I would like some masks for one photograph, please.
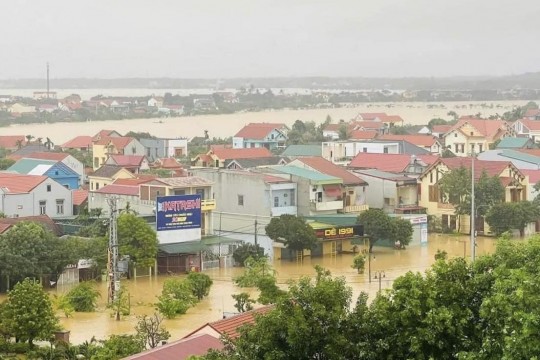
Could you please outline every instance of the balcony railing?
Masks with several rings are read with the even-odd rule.
[[[342,210],[343,208],[343,203],[343,200],[333,201],[311,202],[310,207],[311,211],[321,211],[338,210]]]
[[[216,200],[214,199],[203,199],[201,202],[201,209],[202,211],[206,211],[215,210],[216,208]]]
[[[365,204],[361,205],[356,205],[344,206],[343,209],[343,213],[358,213],[369,210],[369,205]]]

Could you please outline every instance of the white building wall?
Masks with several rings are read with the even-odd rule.
[[[233,137],[233,141],[232,145],[234,149],[243,148],[244,148],[244,138],[240,137]]]
[[[129,202],[129,208],[135,211],[140,215],[144,216],[149,215],[155,215],[155,210],[156,206],[155,201],[147,200],[140,200],[138,196],[122,195],[114,195],[119,198],[117,205],[120,210],[126,207]],[[89,210],[100,208],[102,209],[102,213],[105,215],[109,213],[109,206],[106,199],[112,195],[108,194],[94,192],[90,192],[88,198],[88,206]]]
[[[84,170],[84,166],[80,161],[73,157],[73,156],[70,155],[65,158],[62,162],[64,164],[74,171],[80,176],[79,179],[79,184],[82,185],[86,180],[86,176]]]

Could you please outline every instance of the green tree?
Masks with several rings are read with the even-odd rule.
[[[4,158],[0,159],[0,170],[5,170],[12,166],[15,162],[15,160],[7,158]]]
[[[71,289],[66,295],[67,300],[71,305],[76,312],[95,312],[97,305],[97,300],[100,296],[99,292],[96,288],[96,283],[89,281],[80,283]]]
[[[366,260],[364,255],[362,254],[355,256],[353,260],[353,265],[351,265],[352,268],[357,269],[358,274],[360,274],[364,272],[364,269]]]
[[[511,230],[515,229],[520,231],[520,235],[523,236],[525,227],[530,223],[536,221],[540,214],[538,206],[535,202],[525,201],[512,203],[501,203],[497,204],[491,208],[486,217],[486,220],[489,225],[491,230],[497,235],[500,235]]]
[[[26,279],[16,285],[8,294],[8,298],[2,313],[4,318],[3,320],[9,333],[20,341],[28,341],[31,346],[34,340],[49,340],[53,334],[59,327],[58,320],[55,316],[51,301],[40,284],[29,279]]]
[[[428,123],[428,125],[427,125],[430,130],[432,130],[434,126],[439,125],[447,125],[448,123],[449,122],[441,118],[432,118]],[[453,116],[449,113],[448,114],[449,116]],[[454,114],[456,113],[454,112],[453,112]]]
[[[400,248],[403,248],[410,243],[413,233],[413,228],[411,222],[405,219],[396,217],[391,219],[391,237],[396,243],[400,244]]]
[[[66,318],[69,318],[75,310],[66,295],[54,295],[54,304],[56,308],[56,309],[61,310]]]
[[[348,127],[347,124],[343,123],[339,126],[338,132],[339,138],[339,140],[348,140],[350,137],[350,132]]]
[[[285,214],[271,219],[270,223],[265,227],[266,233],[273,241],[282,241],[287,248],[301,252],[305,249],[313,249],[318,241],[314,230],[303,218],[292,215]]]
[[[364,232],[369,238],[370,243],[369,252],[372,252],[373,247],[376,242],[381,240],[390,239],[393,234],[393,228],[391,219],[383,210],[377,209],[370,209],[363,212],[358,216],[357,222],[364,226]]]
[[[148,267],[154,265],[158,249],[158,242],[156,233],[148,224],[144,219],[136,217],[134,214],[124,213],[118,217],[118,237],[120,254],[129,256],[131,261],[139,266]]]
[[[256,259],[260,258],[265,257],[264,253],[264,249],[260,246],[249,243],[245,243],[235,249],[233,253],[233,258],[235,262],[243,266],[246,259],[250,257]]]
[[[187,277],[187,280],[192,290],[193,295],[200,301],[206,296],[208,296],[211,287],[213,282],[209,276],[205,274],[198,272],[190,272]]]
[[[97,348],[96,353],[92,356],[92,360],[118,360],[143,351],[145,349],[143,341],[135,335],[111,335],[108,340],[103,341],[101,346]]]
[[[162,341],[167,341],[170,337],[170,333],[164,328],[162,324],[163,320],[158,314],[154,313],[153,316],[142,315],[137,317],[138,321],[135,329],[137,333],[136,337],[142,340],[146,347],[153,348],[157,347]]]
[[[254,304],[256,300],[251,299],[249,294],[245,292],[241,292],[243,293],[235,294],[231,295],[234,300],[235,300],[235,304],[234,306],[238,312],[242,313],[248,311],[252,310],[253,308],[252,304]]]
[[[156,306],[159,312],[167,318],[171,319],[186,312],[189,308],[196,304],[197,299],[194,295],[190,284],[186,280],[178,279],[167,279],[164,283],[162,293],[158,298],[158,302]]]
[[[233,280],[235,284],[241,287],[257,287],[260,292],[258,302],[265,304],[270,304],[275,303],[284,295],[284,291],[277,286],[276,272],[270,265],[267,258],[260,258],[258,259],[248,258],[245,263],[245,268],[244,273],[239,276],[234,278]]]

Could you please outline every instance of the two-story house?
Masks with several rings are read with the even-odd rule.
[[[79,175],[79,185],[83,185],[86,180],[86,175],[84,169],[84,164],[80,161],[68,153],[50,152],[34,152],[24,156],[24,158],[32,159],[51,160],[61,162],[72,170]]]
[[[244,148],[234,149],[221,146],[212,146],[210,150],[207,153],[198,155],[192,159],[192,165],[198,167],[209,167],[224,168],[229,161],[237,159],[245,159],[266,158],[274,156],[266,147],[252,148]]]
[[[439,139],[434,136],[430,135],[403,135],[385,134],[381,136],[378,139],[395,141],[398,140],[406,141],[412,144],[425,149],[434,154],[440,154],[442,151],[442,145]]]
[[[118,179],[134,179],[137,177],[133,173],[126,169],[119,166],[106,164],[102,166],[94,172],[88,176],[89,182],[89,190],[92,191],[98,190],[103,187],[111,184]]]
[[[519,119],[514,122],[512,126],[515,131],[517,135],[526,136],[530,138],[533,142],[540,141],[540,121],[525,118],[523,119]]]
[[[120,154],[121,155],[139,155],[144,156],[146,153],[146,149],[137,139],[130,137],[114,137],[104,136],[93,143],[92,149],[94,161],[93,162],[93,169],[95,170],[104,164],[110,155]]]
[[[427,167],[436,161],[440,157],[433,155],[419,155],[397,154],[386,154],[364,153],[360,153],[349,163],[348,168],[355,170],[374,169],[381,171],[406,175],[413,177],[417,177],[425,171]]]
[[[273,123],[250,123],[242,128],[238,133],[233,136],[233,149],[248,148],[257,148],[264,147],[270,150],[278,148],[284,148],[287,137],[288,128],[285,124]]]
[[[149,162],[146,156],[140,155],[122,155],[116,154],[114,155],[109,155],[109,156],[105,163],[107,165],[112,165],[121,167],[126,169],[136,174],[146,171],[150,169]]]
[[[188,138],[166,138],[148,139],[142,138],[138,141],[146,148],[146,156],[150,162],[154,162],[156,159],[163,158],[171,158],[169,157],[180,158],[188,155]]]
[[[7,169],[7,171],[20,174],[29,175],[41,175],[46,176],[56,181],[61,185],[68,189],[78,189],[80,182],[80,175],[60,161],[36,159],[30,159],[24,158],[17,161],[17,162]]]
[[[89,152],[92,148],[92,137],[90,136],[76,136],[76,137],[68,141],[61,145],[59,147],[63,150],[61,151],[72,150],[76,150],[85,152]]]
[[[454,207],[439,189],[440,181],[449,171],[461,168],[471,169],[472,165],[472,158],[468,157],[455,157],[453,158],[440,158],[429,167],[418,179],[420,186],[420,194],[419,205],[425,208],[428,215],[432,215],[441,219],[443,226],[464,233],[468,233],[470,229],[470,218],[468,215],[456,216]],[[515,202],[527,200],[527,189],[529,185],[526,176],[510,162],[494,161],[474,160],[475,181],[479,181],[478,180],[484,171],[490,177],[496,176],[500,178],[502,184],[505,188],[505,202]],[[483,220],[479,218],[476,222],[477,231],[484,232],[488,227]]]
[[[506,121],[500,120],[491,120],[479,119],[471,117],[461,117],[458,121],[444,136],[444,143],[447,149],[459,157],[467,157],[473,153],[477,154],[487,150],[498,140],[508,136],[514,136],[515,130]]]
[[[66,217],[72,215],[73,207],[72,203],[73,199],[72,191],[61,185],[54,180],[46,176],[14,174],[15,173],[0,173],[0,211],[4,213],[7,217],[20,217],[27,216],[46,215],[52,218]]]
[[[342,179],[343,183],[342,192],[343,209],[340,211],[343,213],[359,213],[368,209],[369,207],[366,202],[366,188],[368,184],[364,179],[346,170],[345,168],[335,164],[321,157],[302,157],[294,160],[289,164],[310,170],[316,171],[324,174]]]

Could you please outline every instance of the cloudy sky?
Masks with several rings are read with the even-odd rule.
[[[52,77],[95,77],[100,78],[145,77],[210,78],[296,76],[359,76],[382,77],[475,75],[501,75],[540,71],[540,0],[246,0],[18,0],[3,4],[0,14],[0,79],[43,77],[46,60],[50,62]]]

